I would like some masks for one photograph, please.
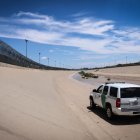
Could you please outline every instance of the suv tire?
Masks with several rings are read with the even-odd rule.
[[[113,118],[113,114],[111,106],[107,106],[106,109],[106,113],[107,119],[111,120]]]
[[[92,98],[90,100],[90,105],[91,109],[95,109],[96,106]]]

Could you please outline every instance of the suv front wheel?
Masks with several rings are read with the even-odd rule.
[[[90,98],[90,105],[91,109],[95,109],[96,106],[92,98]]]

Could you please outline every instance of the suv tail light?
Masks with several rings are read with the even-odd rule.
[[[117,98],[116,103],[116,107],[119,108],[121,103],[120,98]]]

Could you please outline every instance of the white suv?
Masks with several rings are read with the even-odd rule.
[[[92,91],[89,97],[90,101],[90,105],[93,110],[96,106],[97,105],[105,109],[106,110],[106,114],[107,118],[111,119],[112,118],[114,114],[119,115],[140,115],[140,86],[138,85],[130,84],[122,82],[116,82],[112,83],[106,83],[100,86],[99,86],[97,90],[95,89]]]

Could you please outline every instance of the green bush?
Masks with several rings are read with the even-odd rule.
[[[83,75],[84,77],[85,73],[84,71],[80,71],[79,73],[82,77]]]
[[[83,71],[80,71],[79,73],[82,77],[83,78],[87,78],[85,79],[92,78],[98,78],[98,75],[96,75],[92,73],[87,73]]]

